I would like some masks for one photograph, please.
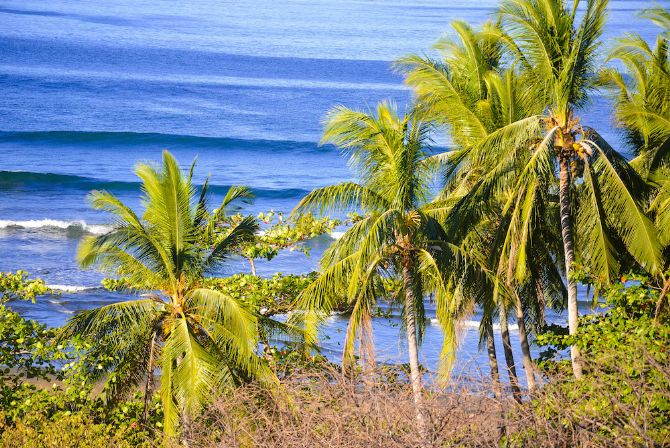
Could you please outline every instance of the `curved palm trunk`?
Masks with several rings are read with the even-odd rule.
[[[522,352],[524,369],[526,373],[528,387],[530,392],[533,392],[536,388],[536,383],[532,358],[529,346],[522,305],[519,295],[515,293],[515,304],[517,321]]]
[[[493,327],[491,322],[487,322],[484,329],[486,338],[487,349],[494,396],[500,400],[502,397],[501,386],[498,365],[497,357],[493,332]]]
[[[422,386],[421,375],[418,357],[418,346],[416,334],[416,327],[415,304],[416,299],[413,287],[414,283],[413,278],[413,261],[410,255],[405,255],[402,260],[403,278],[405,289],[405,318],[410,370],[410,380],[412,386],[416,417],[417,427],[421,437],[426,438],[426,424],[422,406]]]
[[[570,181],[570,175],[569,160],[564,157],[560,157],[560,170],[559,179],[560,187],[559,192],[561,228],[564,252],[566,278],[568,293],[568,312],[569,334],[572,335],[576,333],[578,325],[577,290],[577,286],[575,281],[571,279],[571,269],[574,262],[574,241],[570,207],[569,185]],[[573,372],[576,378],[582,378],[583,372],[580,350],[574,344],[571,348],[571,357]]]
[[[516,372],[514,358],[509,334],[507,309],[503,306],[499,306],[501,336],[507,369],[514,399],[520,403],[521,401],[521,393]]]
[[[664,284],[656,304],[654,316],[656,317],[654,319],[657,324],[658,322],[659,316],[661,311],[663,302],[670,288],[670,277]]]

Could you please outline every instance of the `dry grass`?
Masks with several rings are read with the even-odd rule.
[[[500,438],[502,421],[500,403],[487,394],[451,390],[439,393],[426,393],[424,409],[429,418],[430,430],[426,439],[422,439],[415,430],[414,409],[410,387],[402,382],[381,380],[379,375],[374,380],[352,379],[341,375],[335,370],[314,374],[292,375],[290,381],[285,382],[281,393],[275,395],[251,385],[238,389],[231,394],[216,400],[209,413],[191,428],[189,439],[194,446],[221,447],[278,447],[287,448],[310,447],[414,447],[460,445],[464,443],[470,446],[488,446]],[[473,434],[479,434],[482,443],[469,443]]]
[[[460,385],[438,392],[426,391],[424,406],[430,421],[429,433],[422,439],[416,431],[411,388],[399,377],[388,378],[380,374],[354,379],[342,376],[338,371],[294,374],[284,380],[281,392],[275,395],[253,385],[247,385],[217,399],[207,413],[189,426],[186,439],[191,447],[273,447],[287,448],[320,447],[346,448],[361,447],[556,447],[670,447],[670,428],[659,427],[652,397],[670,397],[667,381],[655,382],[627,373],[627,368],[610,359],[590,366],[591,373],[587,385],[574,383],[570,377],[554,378],[530,399],[518,406],[512,399],[496,400],[485,382],[452,382]],[[670,378],[669,367],[649,358],[655,370]],[[622,399],[621,389],[625,384],[639,400]],[[612,384],[612,378],[620,379],[621,385]]]

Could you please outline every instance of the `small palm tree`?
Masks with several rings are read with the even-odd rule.
[[[366,216],[356,223],[324,253],[321,263],[321,275],[299,296],[298,308],[329,313],[344,303],[352,308],[343,355],[344,367],[353,364],[356,339],[360,339],[360,348],[366,361],[373,362],[371,319],[376,298],[389,293],[383,291],[386,279],[398,279],[402,286],[399,299],[403,306],[403,320],[406,331],[410,369],[418,430],[425,435],[425,417],[421,407],[422,385],[418,351],[425,323],[424,298],[433,293],[437,306],[438,317],[445,331],[444,364],[453,357],[455,336],[454,321],[463,311],[452,298],[459,281],[455,276],[459,249],[450,244],[442,226],[435,217],[443,205],[429,202],[430,184],[436,166],[427,157],[430,125],[411,114],[400,118],[392,105],[380,103],[374,115],[338,106],[328,114],[323,142],[336,144],[349,156],[351,165],[359,175],[360,183],[347,182],[314,190],[301,201],[294,212],[317,211],[342,212],[352,210],[363,212]]]
[[[160,368],[160,394],[164,409],[164,429],[167,441],[177,434],[180,420],[193,416],[219,386],[229,386],[250,378],[256,378],[267,384],[275,382],[274,375],[256,354],[258,343],[258,317],[236,298],[203,287],[203,277],[221,265],[234,248],[251,238],[258,227],[254,218],[243,218],[222,236],[218,228],[231,202],[249,197],[249,189],[231,186],[218,209],[210,214],[207,199],[207,182],[199,191],[192,185],[193,164],[188,175],[184,175],[174,157],[165,151],[161,169],[148,164],[139,164],[135,171],[142,183],[144,213],[140,217],[111,193],[95,190],[91,195],[92,207],[113,214],[115,227],[105,235],[87,237],[79,246],[78,259],[83,267],[96,267],[109,274],[122,276],[134,287],[152,292],[139,299],[116,303],[76,314],[65,327],[66,334],[79,334],[90,338],[118,358],[112,367],[120,377],[113,392],[119,394],[145,380],[145,400],[151,396],[155,369]]]

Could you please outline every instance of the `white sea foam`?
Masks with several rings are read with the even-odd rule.
[[[69,285],[63,285],[55,284],[53,285],[46,285],[51,289],[55,291],[74,293],[92,290],[100,289],[100,287],[96,286]]]
[[[478,329],[480,325],[480,321],[469,320],[465,320],[460,322],[460,324],[463,328],[467,328]],[[509,330],[515,331],[519,329],[517,324],[509,324],[508,326]],[[433,325],[439,325],[439,320],[436,318],[431,318],[429,322]],[[493,329],[498,330],[500,329],[500,325],[497,323],[493,323]]]
[[[111,226],[95,224],[87,224],[84,220],[72,221],[66,221],[50,219],[43,219],[39,220],[22,220],[18,221],[8,220],[0,220],[0,230],[5,229],[21,229],[30,230],[76,232],[94,234],[103,234],[111,230]]]
[[[340,231],[334,231],[329,234],[331,238],[337,240],[341,238],[344,234],[346,232]]]

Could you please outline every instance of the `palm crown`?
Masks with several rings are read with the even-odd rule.
[[[247,188],[231,187],[217,210],[210,214],[207,199],[207,182],[199,192],[192,184],[193,164],[188,175],[184,175],[172,154],[164,152],[161,170],[147,164],[139,164],[135,172],[142,181],[144,213],[141,217],[110,193],[98,191],[91,193],[93,207],[111,213],[114,218],[114,228],[104,235],[87,237],[80,245],[78,259],[83,267],[97,266],[106,273],[123,276],[135,287],[153,292],[140,299],[117,303],[77,314],[65,327],[65,331],[91,337],[117,354],[117,361],[112,367],[125,378],[117,383],[115,393],[121,393],[144,379],[149,395],[156,366],[160,366],[160,386],[165,418],[165,433],[168,438],[174,436],[180,416],[189,416],[198,411],[214,389],[254,377],[266,382],[273,382],[273,375],[256,354],[258,342],[258,317],[237,298],[203,287],[203,276],[220,266],[235,247],[252,237],[258,225],[252,218],[244,218],[222,235],[219,228],[229,203],[251,196]]]

